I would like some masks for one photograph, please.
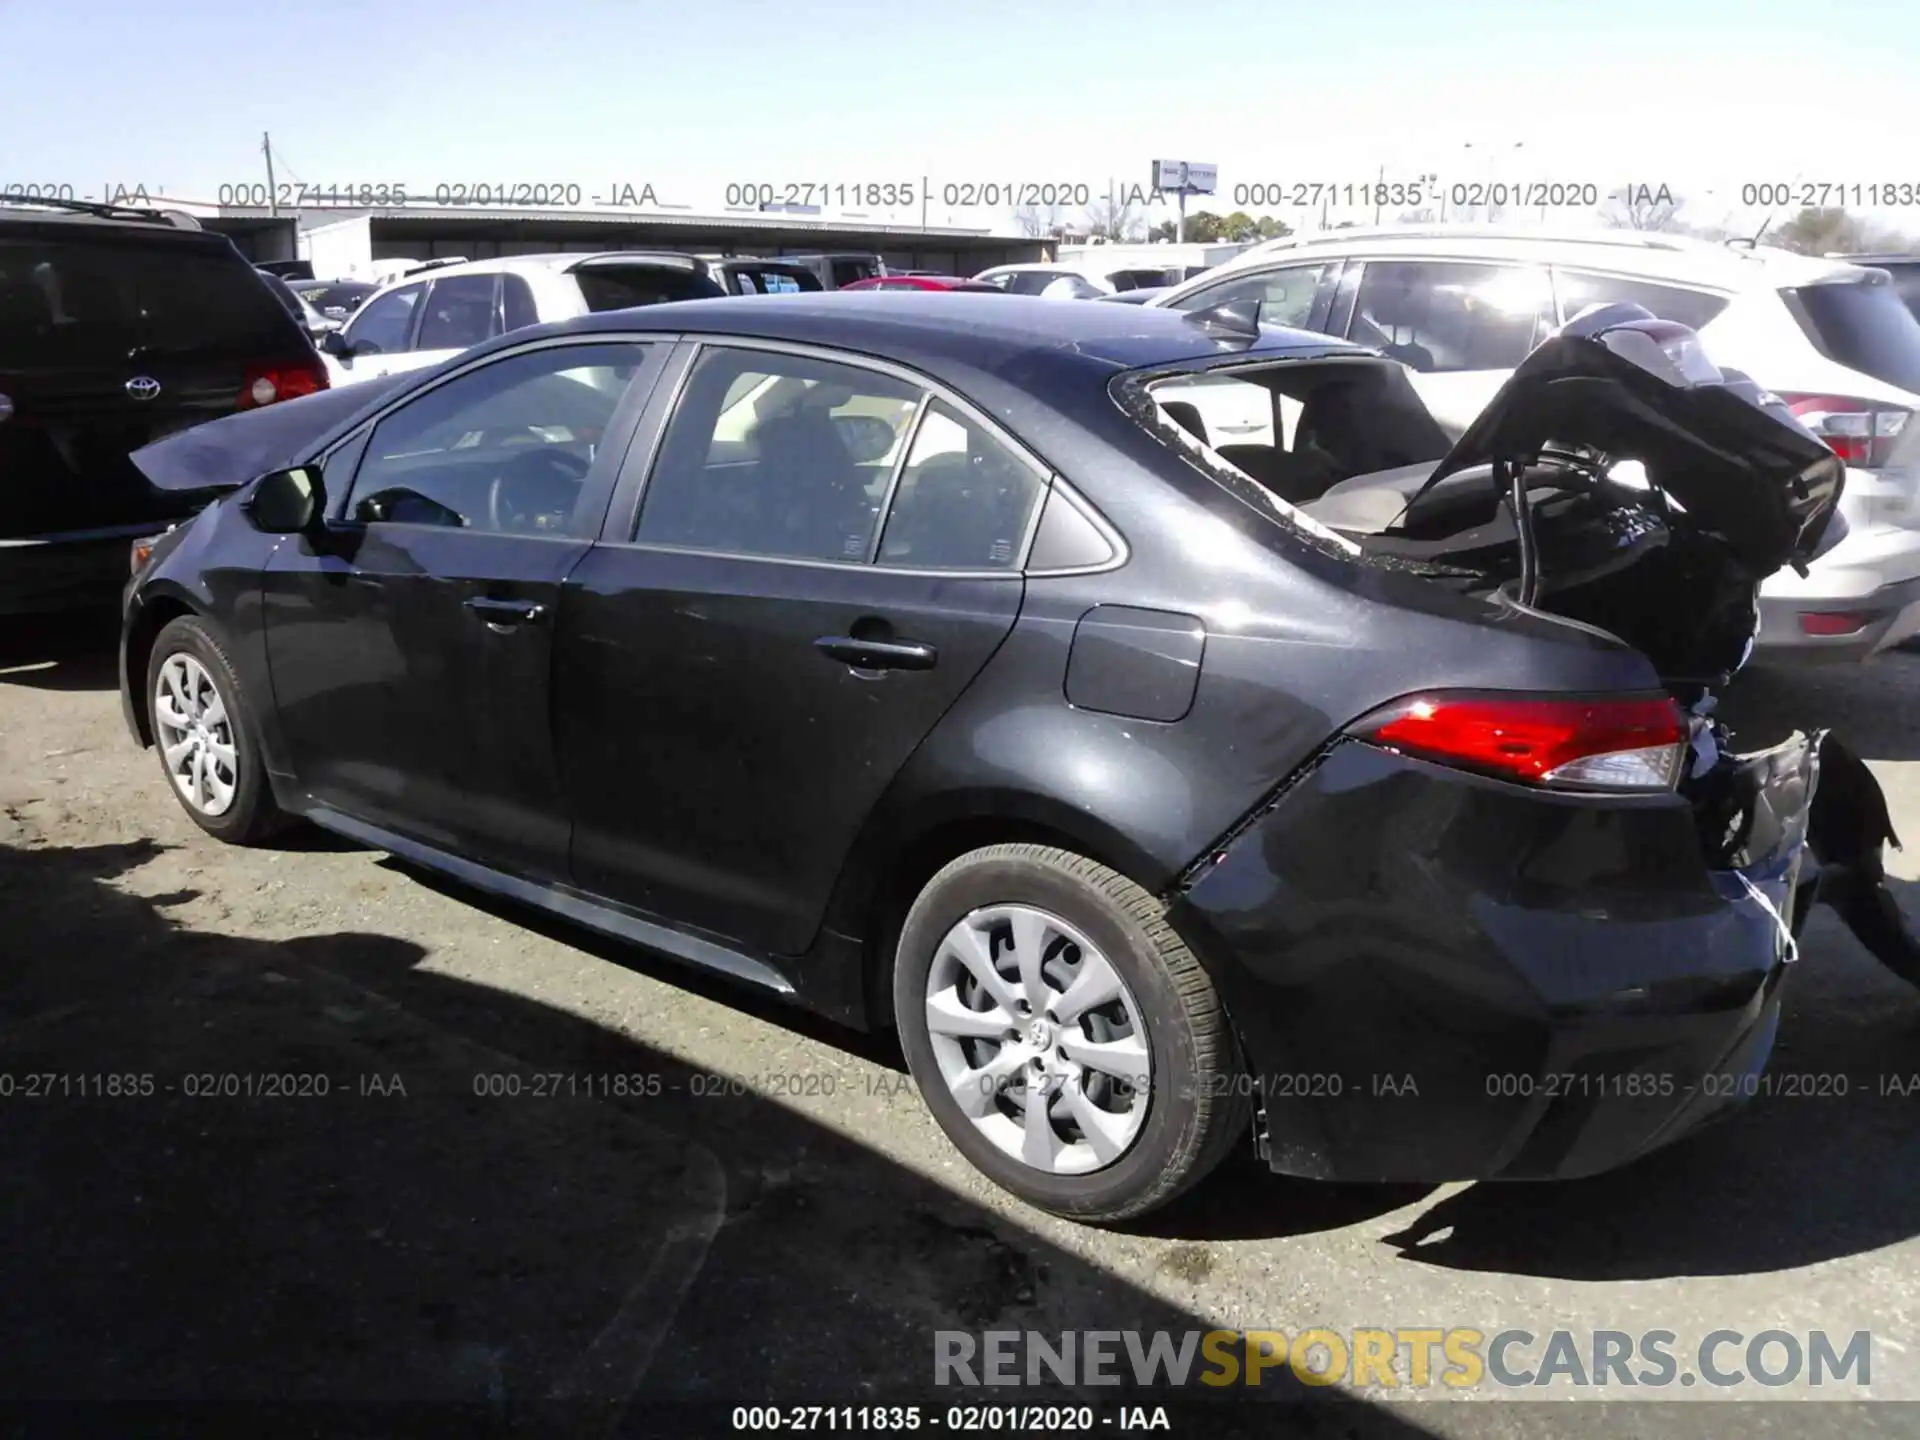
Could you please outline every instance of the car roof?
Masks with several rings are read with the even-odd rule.
[[[746,296],[679,301],[588,315],[504,337],[490,345],[535,334],[574,334],[614,331],[688,332],[843,348],[934,373],[986,370],[1003,375],[1018,371],[1022,361],[1046,355],[1105,373],[1216,357],[1279,358],[1296,353],[1375,353],[1328,336],[1266,326],[1253,344],[1217,338],[1182,312],[1130,306],[1068,305],[1034,296],[903,290],[807,292],[777,298]]]
[[[1757,286],[1776,288],[1839,278],[1856,266],[1840,260],[1807,256],[1771,246],[1718,243],[1686,236],[1626,229],[1566,229],[1520,230],[1495,224],[1359,227],[1292,236],[1262,243],[1208,271],[1208,280],[1249,268],[1297,259],[1310,262],[1317,256],[1337,258],[1356,250],[1383,257],[1401,254],[1436,259],[1487,260],[1571,265],[1736,290]]]
[[[28,229],[57,235],[63,232],[76,238],[82,235],[151,238],[156,244],[173,244],[218,251],[234,249],[226,236],[202,228],[196,223],[183,223],[156,210],[122,210],[112,214],[98,212],[113,208],[102,206],[96,211],[36,205],[33,201],[10,197],[0,203],[0,227],[13,230]]]
[[[635,264],[659,264],[675,269],[698,270],[703,262],[691,254],[668,251],[621,250],[598,252],[553,252],[494,257],[442,265],[400,276],[386,283],[396,284],[430,275],[435,278],[450,275],[522,270],[565,271],[588,265],[598,266],[616,262],[631,262]]]

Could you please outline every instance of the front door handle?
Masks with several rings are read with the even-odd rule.
[[[859,670],[925,670],[933,668],[937,661],[937,649],[930,644],[900,640],[863,639],[852,636],[823,637],[814,642],[817,649],[829,657]]]
[[[473,596],[464,601],[466,608],[493,627],[538,623],[546,615],[546,607],[538,603],[521,600],[501,599],[484,596]]]

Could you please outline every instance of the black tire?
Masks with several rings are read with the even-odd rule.
[[[1209,975],[1166,919],[1162,904],[1126,877],[1095,861],[1057,848],[1024,843],[995,845],[968,853],[945,866],[922,888],[901,929],[893,973],[895,1019],[906,1060],[926,1103],[959,1151],[994,1182],[1041,1209],[1077,1220],[1111,1222],[1138,1217],[1167,1204],[1214,1169],[1237,1141],[1249,1136],[1252,1102],[1236,1037]],[[975,909],[997,904],[1024,904],[1047,910],[1076,927],[1105,954],[1135,998],[1153,1061],[1147,1115],[1131,1147],[1104,1168],[1065,1176],[1027,1164],[1001,1150],[960,1110],[941,1075],[926,1025],[926,986],[937,951],[950,929]]]
[[[156,636],[147,667],[145,703],[154,744],[170,792],[186,814],[206,833],[231,844],[248,845],[258,843],[285,829],[292,821],[277,804],[264,768],[255,717],[236,670],[217,632],[199,615],[183,615],[167,623]],[[236,754],[234,795],[231,804],[219,815],[209,815],[186,801],[165,762],[161,723],[156,711],[156,695],[164,665],[176,654],[190,655],[205,669],[227,713]]]

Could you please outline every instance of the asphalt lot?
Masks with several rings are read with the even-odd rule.
[[[0,1070],[16,1075],[153,1075],[153,1094],[0,1096],[0,1215],[0,1402],[311,1402],[314,1433],[397,1434],[426,1418],[577,1434],[694,1433],[737,1403],[929,1400],[934,1331],[1458,1326],[1676,1331],[1685,1347],[1714,1329],[1873,1332],[1872,1398],[1920,1401],[1920,1097],[1886,1092],[1880,1077],[1920,1073],[1920,994],[1882,972],[1830,916],[1817,914],[1805,938],[1773,1071],[1848,1075],[1848,1095],[1763,1097],[1726,1124],[1616,1175],[1561,1186],[1329,1187],[1271,1177],[1245,1161],[1132,1234],[1053,1221],[992,1189],[951,1153],[887,1047],[310,832],[271,850],[228,850],[194,829],[121,727],[107,627],[14,624],[0,643]],[[1920,1405],[1736,1404],[1837,1394],[1753,1387],[1660,1392],[1661,1408],[1590,1390],[1567,1404],[1413,1402],[1292,1406],[1282,1429],[1242,1405],[1174,1433],[1539,1435],[1920,1434]],[[1890,866],[1910,916],[1920,905],[1920,654],[1898,653],[1865,670],[1746,676],[1727,706],[1747,742],[1799,724],[1833,726],[1870,760],[1913,847]],[[202,1095],[221,1075],[296,1075],[326,1095]],[[551,1075],[641,1077],[626,1095],[536,1094]],[[10,1433],[56,1433],[51,1411]]]

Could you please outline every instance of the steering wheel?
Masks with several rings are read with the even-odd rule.
[[[579,485],[590,468],[590,461],[570,451],[544,445],[512,460],[491,480],[486,501],[490,526],[496,532],[534,529],[528,522],[535,515],[570,511]]]

